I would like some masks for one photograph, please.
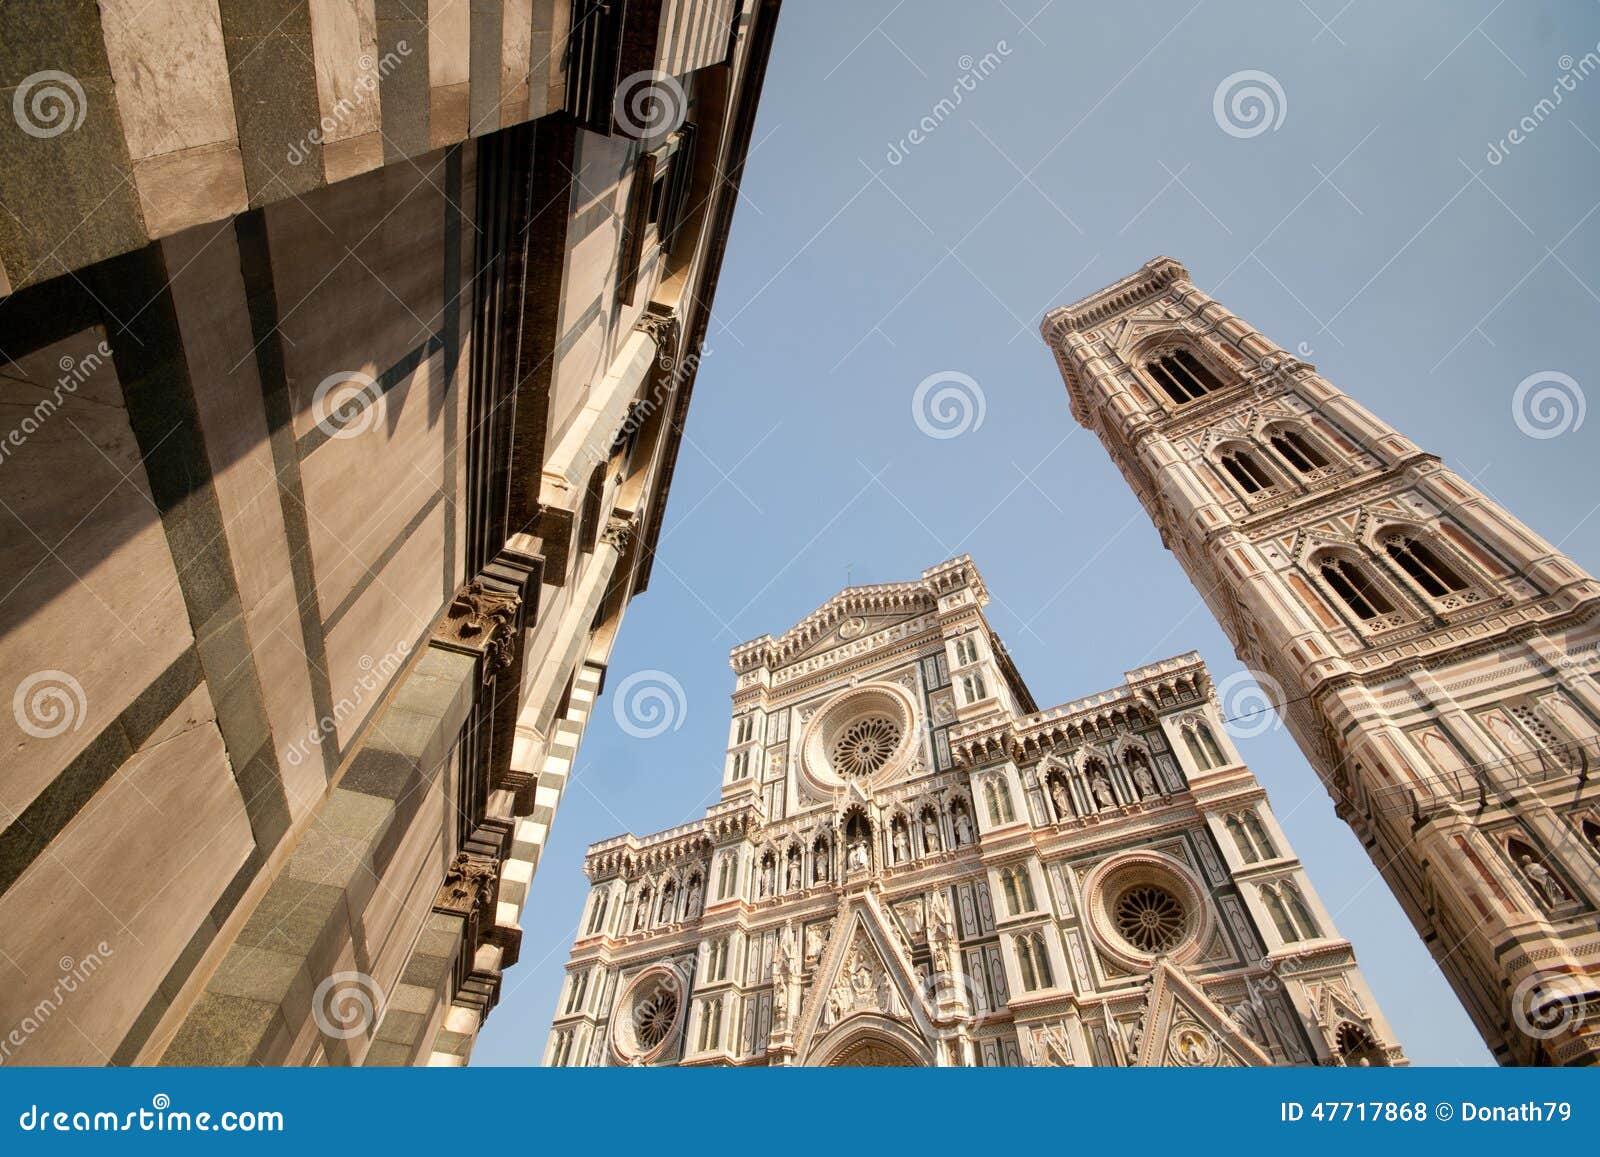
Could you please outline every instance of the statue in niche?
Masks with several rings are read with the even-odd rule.
[[[796,938],[793,921],[785,922],[780,938],[779,961],[781,974],[786,979],[798,972],[799,965]]]
[[[847,860],[847,867],[849,871],[866,871],[869,867],[869,853],[867,841],[864,837],[859,837],[849,845]]]
[[[790,890],[798,890],[802,885],[802,871],[799,856],[790,856],[788,863],[786,888]]]
[[[1103,809],[1115,806],[1115,799],[1111,784],[1105,775],[1097,772],[1091,782],[1093,793],[1098,806]]]
[[[910,847],[908,837],[904,826],[896,825],[893,834],[893,846],[896,863],[906,861],[910,856]]]
[[[701,883],[697,876],[689,883],[686,899],[685,915],[690,917],[699,913],[701,899]]]
[[[814,852],[813,878],[814,882],[821,883],[827,882],[829,878],[829,849],[825,846],[819,846]]]
[[[933,891],[930,896],[929,923],[932,931],[944,933],[948,935],[953,934],[954,921],[948,893],[945,889],[940,888]]]
[[[763,862],[760,879],[759,896],[765,898],[772,895],[775,887],[775,863],[769,858]]]
[[[1547,905],[1554,906],[1566,902],[1568,897],[1561,885],[1550,871],[1525,853],[1519,860],[1524,875],[1542,895]]]
[[[939,852],[940,848],[937,821],[931,817],[925,817],[924,822],[923,833],[924,853],[930,855]]]
[[[1135,762],[1132,773],[1137,787],[1142,796],[1149,796],[1157,793],[1157,785],[1149,769],[1142,763]]]
[[[1063,820],[1069,818],[1073,815],[1068,792],[1066,786],[1060,778],[1055,778],[1050,781],[1050,793],[1055,805],[1058,817]]]
[[[972,842],[973,835],[971,821],[965,809],[961,808],[955,812],[955,834],[957,846],[966,846]]]
[[[637,898],[632,929],[636,931],[643,928],[647,919],[649,906],[649,892],[641,892]]]
[[[786,1030],[789,998],[788,983],[786,979],[775,983],[773,993],[773,1033],[780,1033]]]

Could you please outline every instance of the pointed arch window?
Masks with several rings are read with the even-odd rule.
[[[1304,898],[1292,882],[1286,882],[1282,889],[1288,907],[1300,934],[1299,939],[1317,939],[1321,935],[1319,927]]]
[[[1334,554],[1320,559],[1318,567],[1324,582],[1359,619],[1366,621],[1394,612],[1393,605],[1361,565],[1349,559]]]
[[[603,928],[609,902],[609,893],[601,892],[597,896],[587,930],[590,935],[597,933]]]
[[[1018,937],[1016,941],[1016,952],[1024,990],[1030,991],[1051,987],[1054,982],[1047,951],[1042,939],[1037,933],[1028,933]]]
[[[1219,460],[1224,470],[1244,494],[1255,494],[1271,489],[1275,484],[1274,480],[1251,452],[1241,449],[1234,449],[1222,454]]]
[[[1424,540],[1410,535],[1401,534],[1388,537],[1383,545],[1390,558],[1430,596],[1438,597],[1467,588],[1468,582]]]
[[[1208,725],[1202,720],[1192,720],[1184,725],[1183,731],[1185,742],[1191,756],[1199,770],[1207,770],[1226,765],[1228,762]]]
[[[1244,862],[1248,864],[1256,862],[1260,856],[1238,818],[1230,815],[1225,819],[1225,826],[1229,832]]]
[[[1281,458],[1300,474],[1308,474],[1329,464],[1327,458],[1313,442],[1297,430],[1286,428],[1272,431],[1269,437],[1269,443]]]
[[[1286,907],[1278,894],[1273,888],[1263,885],[1260,889],[1260,896],[1272,920],[1281,939],[1286,943],[1291,943],[1300,939],[1299,935]]]
[[[1014,813],[1009,793],[1003,778],[995,777],[985,781],[984,794],[991,828],[1014,821]]]
[[[1197,399],[1222,387],[1222,383],[1215,374],[1188,350],[1178,349],[1146,362],[1146,371],[1175,404],[1183,404]]]
[[[1261,857],[1270,859],[1276,856],[1275,848],[1261,821],[1254,811],[1244,813],[1244,825],[1247,830]]]

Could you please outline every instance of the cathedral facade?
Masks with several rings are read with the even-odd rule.
[[[919,581],[847,588],[780,637],[763,636],[731,652],[736,679],[721,798],[700,820],[649,836],[622,835],[591,846],[584,863],[591,885],[544,1058],[548,1065],[1181,1066],[1405,1064],[1405,1057],[1277,822],[1263,791],[1224,731],[1206,666],[1192,653],[1131,671],[1120,687],[1040,711],[984,614],[988,591],[966,556],[924,572]]]
[[[1182,265],[1160,257],[1118,283],[1047,315],[1041,328],[1063,374],[1075,418],[1098,436],[1245,661],[1279,703],[1289,729],[1412,920],[1497,1058],[1518,1064],[1595,1064],[1600,1056],[1600,791],[1592,773],[1599,751],[1600,691],[1593,676],[1600,635],[1600,583],[1461,477],[1194,286]]]

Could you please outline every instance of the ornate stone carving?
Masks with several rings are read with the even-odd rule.
[[[620,553],[625,552],[637,528],[637,520],[633,518],[625,518],[611,515],[600,535],[600,540]]]
[[[474,578],[461,588],[436,632],[436,638],[481,653],[484,657],[484,673],[486,678],[511,664],[517,643],[515,625],[522,600],[519,594],[489,587],[482,578]]]
[[[478,858],[463,850],[457,854],[446,874],[434,904],[434,910],[449,912],[468,918],[479,915],[491,905],[497,888],[499,864],[497,860]]]

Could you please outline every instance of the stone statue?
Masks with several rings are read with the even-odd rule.
[[[924,854],[933,854],[940,851],[939,837],[936,821],[925,821],[923,830],[924,840]]]
[[[1110,782],[1104,775],[1097,773],[1092,781],[1092,788],[1097,804],[1102,808],[1112,807],[1115,803],[1115,799]]]
[[[1143,763],[1135,763],[1132,772],[1136,785],[1141,795],[1146,796],[1156,794],[1158,789],[1154,778],[1149,769]]]
[[[826,882],[829,878],[829,848],[821,847],[814,851],[814,865],[813,874],[815,882]]]
[[[802,871],[799,856],[794,856],[789,859],[787,874],[786,887],[790,890],[798,890],[802,885]]]
[[[648,893],[640,893],[637,898],[633,923],[633,929],[637,931],[644,927],[648,915],[649,899]]]
[[[788,982],[784,980],[774,984],[773,997],[773,1033],[782,1033],[786,1028],[789,998]]]
[[[905,828],[897,825],[894,830],[893,843],[896,862],[901,862],[910,858],[910,849],[909,842]]]
[[[760,881],[760,897],[764,898],[773,894],[775,883],[775,864],[770,860],[763,862]]]
[[[686,898],[685,916],[691,916],[698,914],[701,901],[701,884],[698,878],[694,878],[689,885]]]
[[[849,871],[863,871],[868,869],[870,863],[869,858],[868,846],[865,838],[859,838],[851,843],[848,850],[847,867]]]
[[[1073,814],[1068,793],[1064,782],[1058,778],[1051,781],[1050,792],[1060,819],[1070,818]]]
[[[957,846],[965,846],[971,843],[973,835],[971,821],[965,808],[955,811],[955,833]]]
[[[782,973],[786,978],[797,973],[799,968],[798,953],[793,921],[785,922],[780,939],[780,962],[782,966]]]
[[[942,888],[933,890],[930,897],[929,920],[930,930],[936,932],[953,933],[954,925],[953,915],[947,891]]]
[[[1561,885],[1552,874],[1541,864],[1533,860],[1531,856],[1525,854],[1519,859],[1524,876],[1539,890],[1547,904],[1553,906],[1566,902],[1568,897]]]

